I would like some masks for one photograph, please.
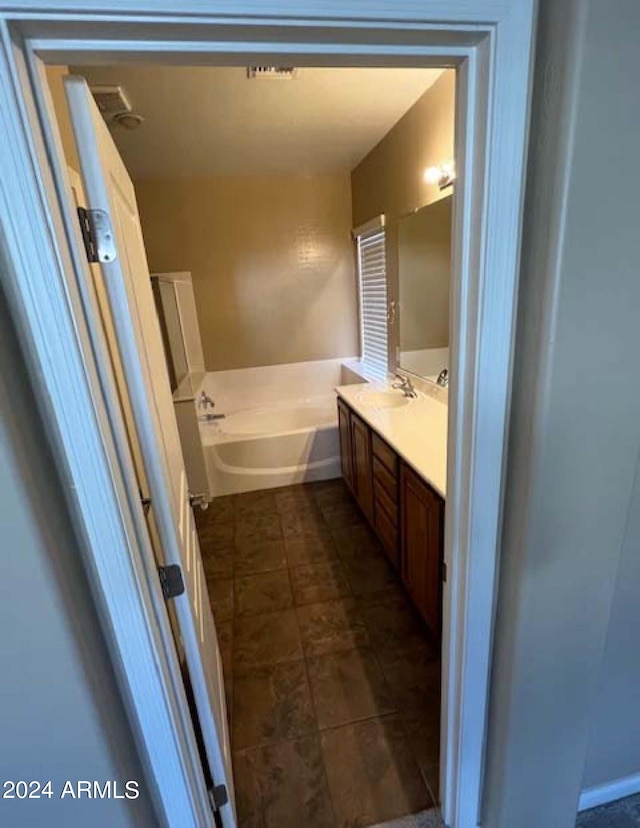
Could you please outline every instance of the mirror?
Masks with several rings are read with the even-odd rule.
[[[398,320],[399,329],[398,368],[435,381],[442,369],[449,367],[449,293],[451,261],[452,196],[448,196],[401,218],[398,224],[399,309]]]

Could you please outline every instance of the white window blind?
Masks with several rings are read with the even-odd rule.
[[[383,226],[370,231],[357,235],[357,245],[360,297],[361,350],[363,362],[374,376],[382,378],[386,376],[388,368],[387,311],[387,284],[385,230]]]

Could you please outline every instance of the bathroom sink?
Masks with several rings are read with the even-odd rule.
[[[405,396],[401,391],[393,389],[387,390],[369,390],[360,392],[358,396],[358,401],[365,405],[381,408],[395,408],[407,405],[412,400]]]

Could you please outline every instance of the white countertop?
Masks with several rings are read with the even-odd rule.
[[[446,497],[447,443],[448,407],[446,403],[419,391],[418,397],[399,407],[387,408],[366,404],[367,392],[389,390],[389,385],[382,383],[360,383],[336,388],[337,394],[366,422],[424,479],[444,498]]]

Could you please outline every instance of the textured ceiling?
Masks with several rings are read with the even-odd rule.
[[[89,83],[117,83],[123,86],[136,112],[145,117],[145,123],[136,131],[114,128],[113,135],[133,178],[208,176],[212,175],[314,173],[353,169],[439,76],[443,70],[427,69],[345,68],[301,68],[294,80],[247,80],[245,68],[134,66],[71,68],[72,73],[85,76]]]

